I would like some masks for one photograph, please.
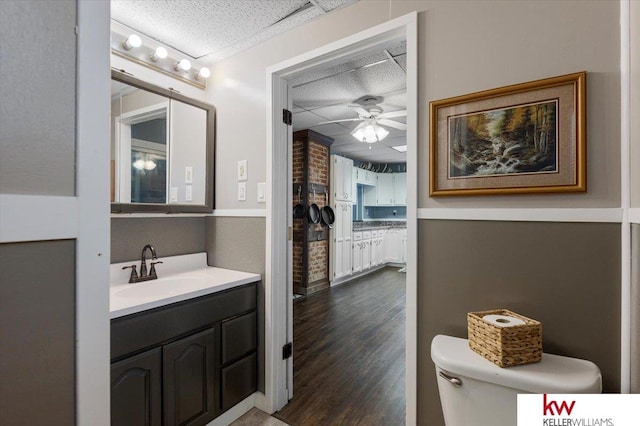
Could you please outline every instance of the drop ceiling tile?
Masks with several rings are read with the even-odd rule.
[[[333,137],[343,135],[349,135],[350,131],[349,129],[344,127],[337,123],[328,124],[312,127],[311,126],[311,130],[326,136]]]
[[[324,120],[312,112],[306,111],[301,111],[303,112],[294,113],[292,118],[293,128],[294,131],[308,129],[313,127],[319,122]]]
[[[111,15],[113,19],[194,58],[201,58],[203,62],[210,64],[250,47],[254,46],[276,35],[294,28],[324,15],[324,14],[353,3],[359,0],[332,0],[321,6],[322,10],[306,0],[111,0]]]
[[[395,59],[399,66],[406,72],[407,68],[407,59],[406,54],[404,55],[402,55],[395,57]]]
[[[406,41],[401,41],[397,46],[389,48],[387,50],[391,55],[395,57],[399,55],[406,54]]]
[[[341,105],[323,106],[316,108],[310,109],[319,116],[324,117],[325,121],[350,118],[358,118],[358,113],[346,104],[339,104]]]

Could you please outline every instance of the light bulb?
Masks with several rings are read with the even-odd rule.
[[[129,49],[140,47],[142,43],[141,39],[138,35],[134,34],[132,34],[122,43],[122,47],[126,50],[131,50]]]
[[[133,167],[139,170],[142,170],[145,166],[145,161],[142,159],[138,159],[133,163]]]
[[[167,49],[159,45],[151,55],[150,57],[153,62],[166,58],[168,55]]]
[[[191,68],[191,62],[187,59],[183,59],[174,64],[174,69],[177,71],[189,71]]]
[[[206,79],[210,77],[211,73],[208,67],[202,67],[199,71],[194,74],[195,79],[198,80],[202,78]]]
[[[149,171],[154,169],[156,168],[156,164],[154,161],[150,160],[146,160],[145,162],[144,160],[144,169]]]

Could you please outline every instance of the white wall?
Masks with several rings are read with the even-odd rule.
[[[216,188],[216,208],[265,208],[255,202],[256,182],[265,181],[266,109],[267,102],[265,69],[271,65],[417,9],[419,13],[419,166],[419,207],[620,207],[619,150],[620,75],[619,70],[619,7],[617,2],[550,1],[492,1],[362,0],[357,3],[242,52],[213,67],[213,79],[207,92],[207,99],[216,106],[218,114]],[[428,182],[428,111],[429,101],[517,83],[575,72],[588,71],[588,192],[584,194],[533,196],[429,199],[427,194]],[[236,160],[249,159],[248,201],[236,201],[235,176]]]

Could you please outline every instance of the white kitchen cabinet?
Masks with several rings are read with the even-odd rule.
[[[394,174],[388,173],[379,173],[377,180],[377,201],[376,205],[383,206],[394,206]]]
[[[377,182],[377,174],[373,172],[360,168],[356,168],[356,183],[368,186],[375,186]]]
[[[352,192],[351,190],[352,201],[353,203],[357,203],[358,192],[357,191],[357,177],[358,171],[359,169],[355,167],[352,167],[352,177],[351,184]]]
[[[358,273],[362,271],[362,257],[363,249],[362,232],[352,232],[352,269],[353,273]]]
[[[364,206],[376,206],[377,204],[377,187],[373,186],[365,186],[364,188],[363,201]]]
[[[337,155],[333,155],[330,162],[331,166],[330,174],[331,184],[331,189],[334,201],[354,201],[352,184],[353,164],[353,160]]]
[[[407,198],[406,173],[378,173],[368,172],[375,176],[376,186],[365,187],[364,192],[364,206],[405,206]]]
[[[406,173],[394,173],[394,205],[407,205],[407,178]]]
[[[374,266],[381,265],[385,263],[385,248],[384,246],[385,230],[378,230],[377,238],[372,238],[372,256],[373,260],[372,262]]]
[[[336,201],[333,207],[335,215],[335,220],[332,232],[331,245],[330,250],[332,262],[332,278],[336,279],[351,275],[352,271],[352,206],[350,202],[346,201]]]
[[[364,231],[362,234],[362,240],[363,244],[362,251],[362,270],[364,271],[368,269],[372,266],[371,263],[371,231]]]
[[[385,235],[385,258],[386,262],[395,263],[399,263],[403,262],[402,257],[403,259],[402,242],[403,238],[402,233],[402,229],[398,228],[392,228],[388,229]]]

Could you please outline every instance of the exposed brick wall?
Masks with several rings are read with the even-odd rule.
[[[304,248],[304,232],[321,231],[326,228],[319,224],[312,225],[306,220],[294,220],[293,228],[294,232],[293,253],[293,273],[294,293],[307,294],[329,286],[328,273],[329,245],[326,239],[319,241],[310,239]],[[306,175],[309,187],[309,194],[302,194],[302,204],[308,198],[307,206],[314,203],[321,208],[327,204],[325,193],[320,191],[313,195],[313,184],[320,185],[322,189],[329,188],[329,147],[317,142],[305,136],[297,137],[294,133],[293,152],[293,168],[292,173],[294,188],[299,184],[304,184]],[[292,207],[298,203],[298,193],[294,189]],[[305,170],[305,152],[307,156],[308,166]],[[304,265],[305,252],[307,256],[307,265]],[[305,268],[308,273],[305,280]]]
[[[293,244],[293,280],[294,292],[300,294],[307,294],[302,284],[303,256],[303,245],[302,238],[303,220],[299,220],[293,219],[293,226],[294,237]],[[292,177],[294,186],[303,183],[304,173],[304,140],[294,140],[292,150],[293,161],[292,168]],[[292,208],[299,202],[297,191],[293,193]]]

